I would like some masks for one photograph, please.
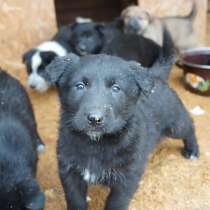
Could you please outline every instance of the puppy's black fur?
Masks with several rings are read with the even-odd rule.
[[[163,40],[163,47],[161,48],[156,44],[152,41],[141,36],[124,34],[121,31],[121,19],[117,20],[110,23],[105,24],[101,24],[93,22],[81,24],[76,23],[72,25],[72,32],[70,41],[72,48],[76,54],[82,55],[91,54],[97,54],[101,52],[112,55],[118,56],[123,58],[127,60],[131,60],[138,61],[144,66],[150,66],[150,73],[153,75],[158,77],[164,81],[168,79],[172,66],[175,62],[176,58],[176,54],[173,42],[170,35],[164,27]],[[161,64],[164,63],[164,65]]]
[[[86,197],[88,184],[101,184],[109,186],[112,189],[106,201],[105,210],[127,210],[129,202],[137,188],[139,180],[143,173],[148,156],[159,141],[161,137],[168,136],[175,138],[182,138],[184,145],[184,154],[186,158],[191,158],[198,157],[198,147],[191,118],[176,94],[168,85],[161,80],[152,76],[137,63],[125,61],[117,57],[105,55],[93,55],[85,56],[80,58],[73,53],[63,58],[55,59],[47,68],[45,77],[49,83],[57,83],[60,99],[62,112],[61,116],[59,138],[57,150],[60,176],[65,193],[68,210],[86,210],[87,206]]]
[[[37,132],[33,111],[28,97],[25,91],[18,81],[13,78],[3,71],[0,71],[0,209],[5,210],[42,210],[44,207],[44,195],[40,190],[39,186],[36,180],[37,151],[36,150],[37,146],[40,142],[40,138]]]
[[[122,31],[121,26],[118,20],[108,23],[88,22],[90,23],[80,23],[74,22],[76,23],[72,24],[71,31],[72,31],[71,36],[69,42],[73,50],[73,52],[79,55],[96,54],[100,53],[105,46],[110,44],[113,38],[122,34]]]
[[[140,62],[144,66],[148,67],[152,66],[155,61],[158,57],[161,51],[161,47],[151,40],[138,35],[132,34],[125,34],[121,31],[121,27],[117,25],[117,21],[113,23],[102,24],[94,22],[87,23],[81,24],[75,24],[72,28],[72,33],[70,41],[71,46],[75,53],[80,55],[93,54],[103,53],[117,56],[121,57],[127,60],[132,60]],[[167,36],[171,36],[168,34],[164,33]]]
[[[80,24],[76,23],[73,24],[71,29],[72,29],[71,37],[69,41],[70,45],[72,48],[74,53],[75,53],[82,56],[88,54],[96,54],[100,53],[104,45],[104,37],[99,28],[104,26],[98,24],[94,22],[89,22],[91,23],[84,23]]]

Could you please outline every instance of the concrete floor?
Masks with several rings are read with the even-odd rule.
[[[170,85],[175,89],[189,111],[198,105],[205,110],[205,114],[201,116],[191,116],[193,117],[201,152],[200,159],[195,161],[186,160],[181,156],[180,151],[183,145],[181,141],[167,140],[162,143],[152,154],[139,188],[131,202],[129,210],[210,210],[210,130],[209,126],[210,118],[210,101],[209,97],[204,97],[193,94],[185,90],[181,81],[182,71],[174,66],[170,80]],[[20,80],[26,88],[29,94],[33,104],[38,124],[39,131],[47,146],[46,151],[40,155],[38,178],[46,195],[46,210],[65,210],[65,204],[63,192],[58,178],[56,157],[55,153],[57,136],[59,105],[56,92],[54,88],[45,94],[39,94],[29,89],[26,84],[26,73],[24,70],[24,66],[18,63],[18,68],[14,65],[7,66],[7,71]],[[91,199],[90,203],[90,210],[103,210],[105,196],[107,195],[107,189],[100,187],[92,187],[89,194]],[[210,26],[208,26],[208,37],[210,34]],[[208,42],[210,45],[210,38]]]

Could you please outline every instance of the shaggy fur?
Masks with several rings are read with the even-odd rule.
[[[171,16],[160,18],[152,16],[146,11],[142,9],[138,6],[131,6],[127,8],[122,12],[121,16],[124,22],[124,29],[125,33],[129,33],[138,34],[150,39],[157,43],[157,44],[162,45],[163,41],[163,29],[165,25],[171,35],[175,45],[178,50],[181,51],[190,48],[198,46],[197,36],[193,28],[194,19],[197,13],[197,6],[194,0],[193,1],[193,6],[191,11],[189,15],[185,16]]]
[[[41,141],[36,129],[36,125],[31,105],[28,97],[25,91],[18,81],[17,81],[4,72],[0,70],[0,169],[0,209],[5,210],[43,210],[44,206],[44,195],[40,190],[39,185],[36,180],[37,151],[36,150]]]
[[[182,103],[174,91],[170,89],[168,85],[161,80],[152,76],[136,62],[129,62],[117,57],[105,55],[93,55],[85,56],[80,58],[73,53],[63,58],[57,58],[47,67],[45,77],[49,83],[57,84],[60,98],[62,114],[61,115],[59,137],[57,151],[60,176],[65,193],[68,210],[87,210],[87,204],[86,199],[88,184],[102,184],[110,187],[111,191],[107,199],[105,206],[105,210],[127,210],[130,200],[137,188],[140,177],[143,175],[148,156],[162,137],[167,136],[175,138],[182,138],[184,145],[183,155],[187,158],[193,159],[198,157],[198,149],[192,121]]]

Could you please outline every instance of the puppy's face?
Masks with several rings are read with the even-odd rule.
[[[74,62],[75,58],[75,54],[73,57],[69,56],[65,58],[58,58],[51,63],[47,68],[48,75],[47,75],[46,79],[57,82],[63,113],[63,123],[70,129],[80,133],[83,133],[89,136],[91,140],[98,140],[104,135],[111,135],[116,134],[125,128],[129,124],[129,120],[134,114],[137,101],[141,92],[139,86],[136,81],[130,66],[130,62],[125,61],[117,57],[102,55],[92,55],[81,57],[76,56],[76,62]],[[50,72],[56,72],[56,74],[50,74]]]
[[[42,73],[45,69],[48,64],[50,64],[53,59],[57,56],[56,53],[49,51],[42,51],[44,52],[37,50],[31,50],[25,54],[23,60],[26,65],[27,69],[28,76],[28,85],[32,88],[40,92],[43,92],[45,91],[50,87],[41,75]]]
[[[84,23],[75,23],[72,27],[72,34],[70,42],[71,45],[77,54],[82,56],[88,54],[98,54],[103,46],[103,37],[101,33],[100,32],[100,25],[92,22],[86,23],[88,22]]]
[[[137,86],[133,77],[129,75],[127,69],[123,66],[114,61],[109,64],[109,59],[104,63],[100,63],[100,61],[94,60],[88,60],[81,63],[78,67],[77,71],[74,72],[61,89],[62,92],[67,87],[67,91],[63,98],[68,105],[68,110],[72,110],[69,117],[72,117],[71,125],[73,129],[84,132],[94,140],[101,137],[102,135],[115,133],[122,129],[126,125],[129,118],[133,114],[132,111],[133,106],[136,102],[139,94]]]
[[[49,88],[49,84],[47,82],[42,76],[42,75],[45,70],[46,66],[50,64],[54,59],[55,57],[60,56],[64,56],[67,54],[67,50],[61,45],[58,42],[54,41],[46,41],[39,45],[38,47],[27,52],[23,55],[23,61],[26,65],[28,74],[28,83],[30,87],[40,92],[44,92],[45,91]]]
[[[139,34],[145,30],[148,26],[150,22],[151,17],[150,16],[148,13],[137,6],[133,6],[129,7],[122,12],[121,16],[123,20],[124,24],[124,32],[127,33]]]

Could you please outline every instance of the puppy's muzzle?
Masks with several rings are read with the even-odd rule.
[[[103,124],[104,118],[102,113],[100,112],[96,112],[94,113],[90,113],[87,115],[88,123],[93,126],[98,126],[102,124]]]
[[[87,47],[83,44],[79,44],[76,49],[80,55],[86,55],[87,54],[86,49],[87,51]]]
[[[126,32],[128,33],[132,33],[136,34],[140,28],[140,26],[138,20],[137,20],[134,18],[130,18],[127,23]]]

